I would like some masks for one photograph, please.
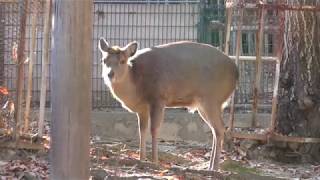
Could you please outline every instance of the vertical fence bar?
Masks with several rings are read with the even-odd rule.
[[[222,0],[218,0],[217,5],[218,3],[218,21],[221,21],[223,16],[222,10],[223,2]],[[218,39],[220,50],[223,50],[223,31],[220,29],[218,32]]]
[[[236,45],[236,58],[235,62],[238,67],[239,62],[239,58],[241,51],[240,52],[241,42],[242,27],[243,17],[243,13],[244,9],[243,8],[244,2],[242,1],[240,1],[239,18],[237,28]],[[234,125],[234,121],[235,97],[235,93],[234,91],[231,97],[230,115],[230,121],[229,119],[230,125],[229,123],[229,128],[232,132]]]
[[[259,22],[257,35],[256,42],[256,71],[254,84],[253,91],[253,96],[252,113],[251,126],[253,127],[257,127],[258,125],[257,121],[258,107],[258,102],[260,90],[260,84],[262,67],[261,60],[263,49],[263,41],[264,27],[264,23],[265,11],[264,7],[260,7],[259,10]],[[263,1],[265,4],[265,0]]]
[[[31,44],[29,58],[28,75],[28,79],[26,99],[26,105],[24,117],[24,133],[28,132],[29,126],[30,113],[31,95],[32,86],[33,70],[33,62],[36,56],[36,50],[35,52],[36,44],[36,35],[37,31],[36,27],[38,12],[39,4],[37,1],[33,1],[32,6],[30,6],[31,14],[32,12],[31,27]]]
[[[231,2],[226,2],[226,6],[227,18],[227,24],[226,33],[225,48],[225,54],[228,55],[229,55],[230,39],[231,24],[232,18],[232,12],[233,10],[232,5],[230,6],[227,4]]]
[[[51,0],[46,0],[45,3],[45,9],[44,14],[45,12],[44,26],[44,30],[43,37],[44,39],[42,51],[43,51],[42,56],[42,70],[41,83],[40,102],[39,118],[38,131],[38,136],[42,138],[44,123],[45,108],[46,102],[46,95],[47,87],[46,89],[47,79],[47,75],[49,59],[49,38],[50,28],[51,4]]]
[[[4,78],[5,72],[4,74],[5,58],[5,14],[6,16],[5,7],[5,3],[0,3],[0,86],[4,85],[5,77]]]
[[[278,90],[280,74],[280,63],[282,59],[284,36],[284,24],[285,18],[284,13],[282,10],[280,13],[279,23],[278,41],[277,54],[276,54],[278,59],[277,59],[276,63],[275,78],[273,92],[272,103],[271,122],[270,132],[272,132],[275,130],[276,118],[277,109],[278,99]]]
[[[18,59],[17,66],[17,82],[16,80],[17,85],[17,89],[16,100],[15,105],[16,103],[15,118],[15,138],[18,142],[20,134],[21,129],[22,113],[23,94],[24,78],[24,66],[25,54],[24,56],[25,44],[26,24],[27,16],[27,12],[29,1],[30,0],[23,0],[19,1],[20,22],[19,27],[19,42],[17,55]]]

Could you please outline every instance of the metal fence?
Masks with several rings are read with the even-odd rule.
[[[101,76],[101,70],[100,63],[101,55],[97,48],[98,40],[101,36],[105,37],[110,44],[123,46],[129,42],[134,40],[139,42],[139,48],[149,47],[160,44],[182,40],[186,40],[209,43],[222,48],[224,43],[224,28],[216,28],[213,23],[217,21],[223,25],[224,21],[224,7],[223,3],[217,4],[212,4],[197,0],[183,0],[178,1],[168,0],[146,1],[124,1],[96,0],[93,6],[94,10],[93,29],[93,49],[92,92],[92,105],[94,109],[109,108],[116,108],[121,106],[111,96],[107,88],[103,83]],[[15,17],[19,13],[17,7],[17,2],[10,2],[4,3],[0,2],[0,66],[1,70],[0,79],[1,85],[7,86],[13,94],[16,88],[15,82],[16,76],[15,69],[16,65],[12,61],[12,49],[18,38],[18,34],[15,33],[19,25]],[[252,103],[252,87],[255,70],[255,65],[254,61],[241,61],[239,65],[240,72],[240,80],[238,89],[236,93],[236,104],[241,105],[247,105]],[[37,25],[37,47],[36,49],[37,57],[34,63],[32,99],[33,106],[37,107],[40,95],[41,65],[41,50],[43,38],[43,17],[40,15]],[[273,88],[274,70],[274,62],[267,61],[263,63],[263,70],[261,78],[261,91],[259,104],[271,105],[271,97]],[[241,49],[243,55],[254,55],[254,30],[243,31],[242,45]],[[29,55],[30,39],[30,19],[28,16],[26,44],[26,55]],[[272,47],[273,42],[266,32],[265,45],[265,52],[269,52],[268,48]],[[235,33],[236,29],[234,28],[231,33],[231,42],[230,51],[233,55],[235,44]],[[47,104],[50,105],[50,81],[48,81],[47,88]],[[27,78],[27,72],[25,72],[25,78]],[[237,27],[234,23],[232,27]],[[236,22],[236,15],[234,21]]]
[[[0,80],[0,86],[6,86],[10,91],[11,96],[15,97],[16,91],[17,68],[17,64],[16,53],[18,47],[20,34],[19,33],[21,7],[26,5],[18,1],[11,1],[1,1],[0,4],[0,65],[1,69]],[[36,24],[37,31],[36,38],[36,48],[34,53],[37,55],[34,61],[33,74],[33,87],[32,89],[33,105],[37,105],[39,101],[40,91],[41,67],[42,48],[43,30],[43,11],[40,11],[40,15]],[[32,2],[27,10],[26,32],[25,41],[25,56],[27,57],[30,55],[31,39],[31,14],[34,10],[35,4]],[[26,89],[27,77],[28,72],[27,63],[25,63],[25,72],[24,70],[25,78],[24,89]],[[43,9],[43,3],[39,6]],[[48,93],[50,88],[48,83]],[[48,96],[47,101],[51,100]],[[27,58],[25,59],[27,62]]]
[[[165,1],[161,2],[156,2],[146,3],[142,1],[130,1],[131,3],[116,1],[99,2],[94,3],[94,32],[93,36],[94,42],[93,79],[93,108],[110,107],[119,107],[119,104],[111,97],[101,79],[101,62],[100,64],[101,55],[96,46],[98,42],[99,37],[103,36],[113,45],[125,46],[129,42],[135,40],[139,42],[139,48],[143,48],[165,43],[183,40],[197,41],[198,30],[197,26],[200,16],[199,8],[200,8],[198,1],[187,1],[187,3],[175,2],[171,1],[168,5]]]
[[[20,17],[19,10],[20,8],[18,3],[2,2],[0,5],[0,61],[0,65],[1,69],[0,74],[1,84],[2,86],[6,85],[9,89],[14,89],[14,80],[15,78],[14,73],[15,69],[14,64],[14,59],[12,55],[15,50],[17,50],[19,35],[19,27]]]

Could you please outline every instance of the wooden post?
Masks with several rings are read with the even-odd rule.
[[[91,126],[90,127],[91,97],[91,78],[92,54],[92,27],[93,4],[92,0],[54,0],[53,13],[52,51],[51,55],[52,69],[52,105],[51,150],[50,158],[51,160],[51,179],[68,179],[85,180],[89,179],[89,138]]]
[[[49,34],[50,28],[51,22],[50,24],[51,8],[51,0],[46,0],[45,3],[45,10],[44,29],[43,38],[44,40],[42,48],[42,66],[41,83],[40,100],[39,115],[38,132],[38,136],[42,138],[44,124],[45,110],[46,101],[47,81],[48,68],[49,56]]]
[[[38,10],[39,6],[37,5],[40,4],[36,1],[33,1],[32,6],[33,4],[33,8],[30,7],[31,10],[32,8],[31,30],[31,44],[29,57],[28,76],[28,80],[26,96],[26,105],[24,117],[24,133],[26,133],[28,131],[29,127],[30,112],[31,96],[32,85],[33,71],[33,62],[36,56],[36,50],[35,52],[36,44],[36,35],[37,31],[36,26],[37,22]]]
[[[15,138],[18,142],[21,129],[22,109],[23,96],[24,76],[24,68],[25,54],[24,56],[25,44],[26,24],[27,12],[29,1],[30,0],[20,0],[19,2],[20,6],[19,10],[20,14],[19,39],[18,46],[18,50],[17,54],[18,58],[17,65],[17,73],[16,90],[17,88],[16,95],[16,100],[15,105],[16,103],[15,115],[14,113],[15,119],[15,129],[14,127],[15,134]]]
[[[258,105],[258,101],[260,90],[260,83],[262,68],[262,61],[261,61],[263,49],[263,43],[264,25],[265,9],[262,7],[260,7],[259,10],[259,16],[260,20],[259,21],[258,30],[256,38],[256,69],[254,85],[253,90],[253,101],[252,118],[251,125],[252,127],[256,127],[258,126],[257,121]]]
[[[241,3],[239,11],[239,15],[240,15],[238,22],[237,29],[237,36],[236,43],[237,41],[236,48],[236,57],[235,62],[238,67],[239,62],[239,58],[241,53],[241,39],[242,31],[243,13],[243,1],[238,2]],[[230,115],[229,126],[229,130],[230,128],[231,132],[234,126],[234,118],[235,100],[235,93],[234,91],[231,97]]]

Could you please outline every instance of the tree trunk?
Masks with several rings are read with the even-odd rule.
[[[285,34],[283,59],[281,63],[281,70],[279,86],[279,99],[276,128],[278,132],[288,135],[291,135],[303,137],[320,137],[320,43],[320,12],[310,11],[287,11],[285,19]],[[296,144],[293,146],[289,144],[292,150],[304,155],[304,160],[313,160],[320,162],[320,144]],[[306,1],[309,4],[303,4],[304,0],[287,0],[287,4],[311,5],[315,6],[320,4],[320,0]]]
[[[91,126],[90,125],[91,99],[91,75],[92,53],[92,10],[93,4],[92,0],[54,0],[53,9],[52,53],[51,57],[52,67],[52,105],[51,152],[50,157],[51,168],[50,179],[59,179],[89,180],[89,138]]]

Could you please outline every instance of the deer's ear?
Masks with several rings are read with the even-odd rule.
[[[125,48],[124,48],[127,55],[129,57],[133,56],[136,52],[138,47],[138,43],[136,41],[132,41],[134,42],[130,42],[128,45],[127,44]]]
[[[107,51],[109,47],[109,45],[107,41],[102,37],[99,39],[98,47],[101,52],[107,52]]]

